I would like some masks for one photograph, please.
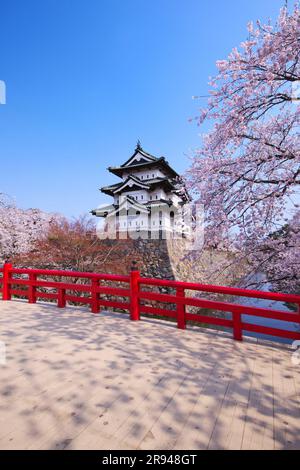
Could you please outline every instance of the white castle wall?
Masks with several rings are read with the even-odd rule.
[[[140,203],[145,203],[150,201],[153,200],[153,201],[161,199],[168,199],[172,197],[173,195],[169,193],[166,193],[163,189],[159,188],[156,189],[152,191],[142,190],[129,190],[119,195],[117,193],[114,197],[114,204],[121,204],[122,201],[126,199],[127,195],[131,197]]]
[[[158,169],[154,169],[152,170],[136,170],[130,171],[130,173],[125,172],[123,175],[123,179],[125,180],[128,176],[135,176],[144,181],[145,179],[146,181],[148,180],[159,177],[164,177],[166,176],[164,172]]]

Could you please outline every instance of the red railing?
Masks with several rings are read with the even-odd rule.
[[[12,296],[27,297],[29,303],[34,303],[39,299],[45,299],[56,300],[58,308],[64,308],[67,302],[89,304],[92,312],[96,314],[100,312],[101,307],[110,307],[129,311],[131,320],[135,321],[140,319],[140,314],[153,315],[176,319],[178,328],[185,329],[188,321],[209,325],[215,325],[229,328],[233,330],[233,338],[242,341],[243,331],[247,331],[291,339],[300,340],[300,296],[287,294],[266,292],[236,288],[147,278],[140,277],[140,272],[135,270],[126,276],[55,270],[13,268],[12,264],[6,263],[0,270],[1,275],[0,282],[3,300],[10,300]],[[202,298],[186,296],[187,291],[193,291],[270,300],[295,304],[297,308],[296,312],[288,312]],[[275,328],[243,322],[242,316],[246,314],[252,316],[261,317],[299,324],[299,332]],[[188,312],[188,306],[230,313],[231,319]],[[85,279],[88,284],[78,284],[74,282],[67,282],[39,279],[40,276],[46,277],[57,277],[81,279]],[[172,288],[176,294],[170,294],[155,292],[147,290],[151,287]],[[170,309],[153,306],[153,302],[175,305],[176,309]],[[104,299],[103,295],[128,298],[128,302]],[[102,283],[108,281],[112,283],[119,283],[126,284],[126,288],[122,287],[111,287]],[[41,291],[37,288],[50,288],[56,292]],[[68,291],[74,291],[82,295],[74,295]],[[26,285],[27,289],[19,288]]]

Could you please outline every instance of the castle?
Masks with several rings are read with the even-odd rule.
[[[142,149],[139,140],[133,154],[123,165],[115,167],[109,167],[108,171],[119,177],[121,181],[113,185],[102,187],[100,191],[114,198],[110,205],[103,205],[91,211],[93,215],[104,218],[103,231],[103,237],[110,238],[119,237],[124,238],[128,236],[139,237],[164,238],[179,233],[185,233],[184,218],[184,209],[190,200],[184,185],[176,171],[171,167],[164,157],[157,158]]]

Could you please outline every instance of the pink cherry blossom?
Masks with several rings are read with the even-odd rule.
[[[211,246],[222,246],[235,252],[238,260],[247,263],[252,271],[263,269],[267,273],[275,288],[296,292],[299,288],[299,214],[296,205],[299,200],[300,166],[300,12],[298,3],[291,12],[283,8],[275,25],[257,23],[256,29],[252,24],[248,24],[249,38],[231,52],[227,59],[217,61],[218,75],[211,80],[212,91],[206,107],[199,112],[198,125],[209,120],[212,124],[211,131],[204,137],[202,146],[195,155],[187,176],[189,187],[198,201],[204,203],[206,210],[206,245]]]
[[[19,208],[5,196],[0,194],[0,264],[16,255],[29,252],[33,247],[35,242],[46,230],[51,222],[57,216],[45,213],[38,209],[32,209],[24,210]]]

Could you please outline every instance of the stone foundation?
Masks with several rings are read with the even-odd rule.
[[[155,240],[145,239],[138,239],[134,240],[129,238],[125,240],[102,240],[103,250],[108,252],[103,263],[102,272],[116,274],[128,274],[133,261],[135,261],[138,269],[143,277],[152,277],[157,278],[224,285],[234,285],[243,276],[243,267],[238,270],[236,266],[232,267],[233,255],[229,253],[223,252],[216,250],[206,250],[190,251],[188,242],[183,239],[160,239]]]

